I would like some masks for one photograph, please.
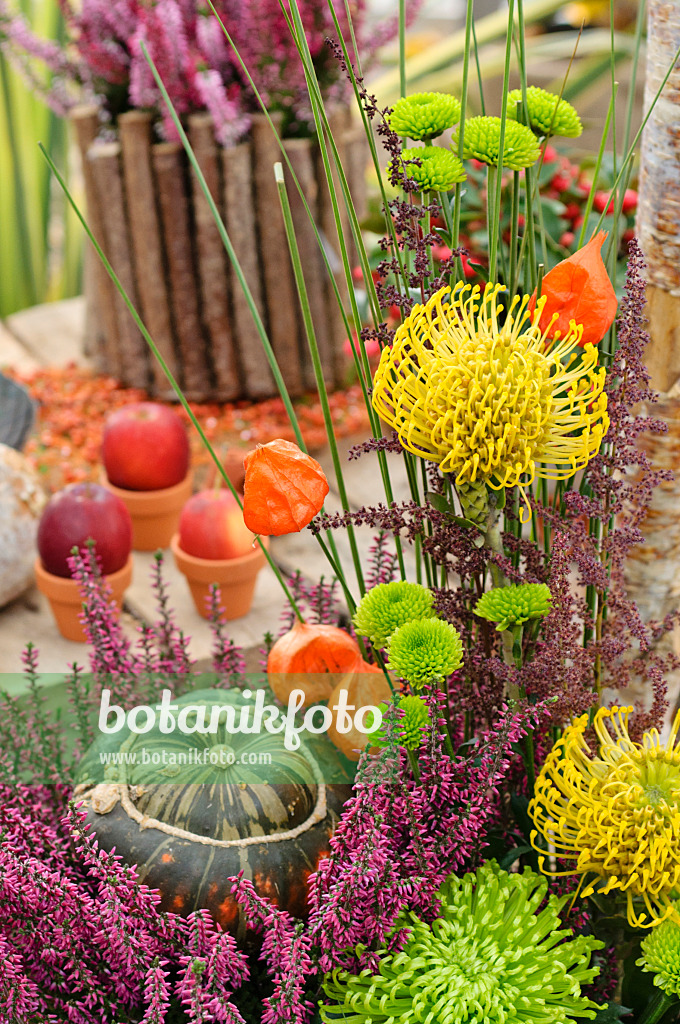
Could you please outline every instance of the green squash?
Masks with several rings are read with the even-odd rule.
[[[145,734],[133,734],[126,726],[114,735],[103,735],[84,757],[79,767],[76,793],[86,806],[88,820],[102,849],[116,849],[126,862],[137,865],[142,882],[160,890],[162,909],[184,914],[206,907],[217,922],[243,939],[246,925],[230,891],[229,878],[243,872],[258,893],[298,917],[306,916],[307,880],[330,850],[329,841],[346,799],[352,794],[348,776],[337,769],[337,755],[327,737],[319,736],[296,751],[287,750],[280,734],[226,734],[222,713],[217,734],[162,734],[157,726]],[[233,708],[237,717],[247,702],[239,689],[197,691],[172,701],[180,708],[220,705]],[[102,767],[100,754],[128,761]],[[201,713],[188,713],[187,722],[193,727]],[[197,750],[206,763],[189,763]],[[335,773],[329,774],[329,758],[336,758]],[[347,781],[331,784],[324,780],[332,777]]]

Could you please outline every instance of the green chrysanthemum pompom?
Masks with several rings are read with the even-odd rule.
[[[428,925],[411,912],[403,912],[394,927],[407,929],[403,947],[396,953],[383,950],[376,974],[365,969],[359,976],[340,970],[326,976],[323,986],[327,1001],[320,1008],[322,1021],[346,1020],[358,1024],[470,1024],[484,1020],[496,1024],[524,1024],[528,1021],[553,1021],[568,1024],[575,1018],[594,1018],[599,1006],[581,993],[582,987],[591,983],[599,968],[590,965],[592,952],[605,944],[589,936],[570,937],[558,914],[565,900],[551,896],[541,909],[548,888],[545,878],[526,867],[523,873],[506,873],[493,860],[461,878],[452,875],[441,888],[441,916]]]
[[[463,159],[474,158],[492,166],[497,166],[499,161],[501,124],[501,118],[488,116],[480,116],[466,120],[464,126]],[[539,148],[537,140],[530,128],[516,121],[506,121],[504,142],[503,165],[506,169],[518,171],[535,163],[539,156]],[[452,147],[456,148],[455,139]]]
[[[641,944],[642,956],[636,963],[646,972],[655,974],[654,985],[660,988],[669,996],[680,995],[680,925],[670,918],[653,928]]]
[[[437,137],[460,120],[461,104],[453,95],[436,92],[427,92],[404,97],[397,101],[391,114],[388,119],[390,127],[397,135],[417,141]]]
[[[390,583],[377,585],[367,592],[356,609],[353,622],[360,635],[368,637],[377,647],[384,647],[395,629],[412,620],[431,618],[436,614],[432,608],[433,595],[427,588],[417,584],[404,581],[395,581]]]
[[[397,720],[392,730],[392,737],[399,745],[411,750],[417,750],[423,739],[423,727],[429,722],[429,713],[427,705],[422,698],[412,695],[401,695],[396,702],[399,709],[403,714]],[[383,702],[379,707],[382,714],[382,723],[378,730],[371,735],[371,744],[380,747],[388,747],[386,716],[388,705]],[[367,720],[367,727],[370,731],[371,722]]]
[[[459,668],[462,662],[462,642],[459,634],[452,625],[438,618],[432,618],[408,622],[398,628],[389,639],[388,648],[388,659],[389,667],[399,677],[418,687],[430,682],[438,682],[443,680]]]
[[[551,592],[546,584],[518,584],[494,588],[484,594],[475,607],[475,614],[497,624],[497,630],[502,631],[513,625],[521,624],[531,619],[543,618],[551,611]]]
[[[455,184],[465,180],[466,174],[461,161],[455,153],[448,149],[432,146],[427,146],[420,148],[416,148],[405,151],[403,155],[403,170],[407,177],[416,181],[423,192],[432,190],[442,192],[448,192]]]
[[[578,113],[571,104],[554,94],[535,86],[528,86],[527,91],[527,102],[529,125],[536,134],[546,137],[557,136],[574,138],[582,135],[582,125]],[[517,119],[517,104],[522,102],[522,92],[520,88],[509,92],[507,106],[507,116],[513,120]]]

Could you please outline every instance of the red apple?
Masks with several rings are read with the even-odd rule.
[[[224,489],[211,489],[198,492],[189,499],[182,510],[179,526],[179,546],[186,553],[198,558],[220,560],[236,558],[250,553],[253,549],[254,536],[245,525],[242,512],[231,492]]]
[[[38,528],[37,545],[43,567],[54,575],[70,578],[71,574],[67,560],[74,545],[81,549],[89,539],[94,540],[104,575],[114,573],[126,564],[132,548],[132,525],[130,515],[122,500],[103,486],[95,483],[78,483],[70,485],[53,495],[44,510]]]
[[[177,414],[167,406],[150,402],[137,402],[123,407],[107,417],[102,444],[102,457],[107,478],[115,487],[140,491],[166,489],[180,483],[189,471],[190,453],[188,437],[184,424]]]

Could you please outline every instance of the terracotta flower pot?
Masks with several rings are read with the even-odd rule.
[[[35,562],[35,573],[37,587],[49,600],[59,631],[66,639],[78,642],[86,642],[87,638],[79,617],[82,611],[83,602],[78,585],[75,580],[54,575],[43,568],[39,558]],[[118,608],[122,607],[124,593],[132,580],[133,568],[133,560],[130,554],[125,565],[117,571],[105,576]]]
[[[221,602],[224,609],[224,619],[231,620],[245,616],[251,608],[256,582],[257,575],[266,562],[265,554],[258,545],[249,554],[231,559],[219,560],[211,560],[199,558],[186,553],[179,547],[179,535],[175,534],[171,541],[171,547],[177,568],[185,575],[198,613],[204,618],[209,618],[209,606],[208,601],[210,584],[219,584],[221,592]]]
[[[106,476],[102,474],[102,481],[107,488],[124,502],[131,516],[133,528],[133,549],[140,551],[154,551],[160,548],[167,548],[178,527],[182,507],[191,495],[193,476],[191,470],[180,483],[171,487],[149,491],[139,491],[120,488],[110,483]]]

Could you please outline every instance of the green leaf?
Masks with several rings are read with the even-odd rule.
[[[610,1001],[606,1006],[602,1006],[594,1019],[594,1024],[616,1024],[622,1017],[632,1013],[631,1009],[614,1002]]]
[[[478,531],[480,529],[475,523],[468,519],[457,515],[453,510],[453,506],[446,497],[436,492],[427,491],[425,496],[426,500],[438,511],[444,514],[454,523],[458,526],[464,529],[474,529]]]
[[[509,850],[499,862],[499,867],[504,870],[508,870],[522,855],[529,853],[529,854],[533,853],[533,847],[526,845]]]
[[[427,491],[425,495],[426,500],[436,509],[441,512],[447,514],[454,514],[454,508],[450,501],[443,495],[436,492]]]
[[[497,491],[494,490],[489,492],[489,506],[498,510],[505,509],[507,492],[505,488]]]
[[[469,259],[468,263],[468,267],[469,265],[483,281],[488,282],[489,280],[488,269],[482,265]]]
[[[641,967],[637,966],[636,961],[641,957],[641,948],[638,941],[633,947],[631,952],[623,960],[623,979],[621,993],[621,998],[632,1007],[636,1019],[640,1019],[645,1010],[658,994],[659,990],[654,984],[654,974],[643,971]]]
[[[511,795],[510,804],[512,813],[517,824],[528,843],[531,832],[534,830],[534,824],[528,813],[529,798],[523,794],[515,793]]]

